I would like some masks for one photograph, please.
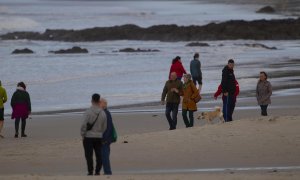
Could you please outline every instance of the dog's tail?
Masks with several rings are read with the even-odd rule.
[[[221,112],[221,107],[217,106],[215,108],[216,111]]]

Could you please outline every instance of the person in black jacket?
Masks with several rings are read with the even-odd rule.
[[[228,66],[227,64],[222,71],[222,79],[221,84],[222,88],[222,92],[225,98],[223,100],[223,115],[225,122],[233,121],[232,120],[232,116],[235,106],[235,96],[236,86],[235,81],[236,81],[233,68],[234,68],[234,60],[230,59],[228,62]]]
[[[101,98],[100,103],[100,109],[101,107],[104,111],[106,115],[107,119],[107,127],[104,133],[103,134],[102,140],[101,157],[102,162],[101,164],[104,170],[104,175],[112,175],[112,172],[110,162],[110,144],[113,143],[113,127],[114,127],[111,114],[109,110],[107,108],[107,100],[103,98]]]

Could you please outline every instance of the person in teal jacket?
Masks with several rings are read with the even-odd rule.
[[[5,137],[1,134],[4,124],[4,105],[7,101],[7,95],[6,91],[2,86],[1,80],[0,82],[0,138],[1,138]]]

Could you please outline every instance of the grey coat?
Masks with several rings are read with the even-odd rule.
[[[107,120],[105,112],[103,110],[96,106],[91,106],[89,109],[88,108],[84,114],[84,120],[81,127],[81,135],[82,137],[93,138],[102,138],[102,136],[107,126]],[[93,127],[90,131],[87,131],[87,123],[88,123],[92,124],[95,121],[98,114],[99,114],[98,118]]]
[[[270,82],[268,81],[259,81],[257,85],[256,92],[256,94],[258,105],[266,105],[271,104],[271,98],[270,98],[272,94],[272,87]]]

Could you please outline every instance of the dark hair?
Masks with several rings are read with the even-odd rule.
[[[199,53],[195,53],[194,56],[194,58],[199,58]]]
[[[95,103],[99,103],[100,101],[100,95],[96,93],[92,95],[92,102]]]
[[[234,64],[234,60],[233,59],[229,59],[228,62],[228,64]]]
[[[21,87],[25,90],[26,90],[26,86],[24,82],[19,82],[17,85],[17,87]]]
[[[182,58],[180,56],[176,56],[172,61],[172,65],[173,64],[180,60]]]
[[[268,76],[266,72],[262,71],[261,73],[260,71],[260,74],[264,74],[267,80],[268,78]]]

